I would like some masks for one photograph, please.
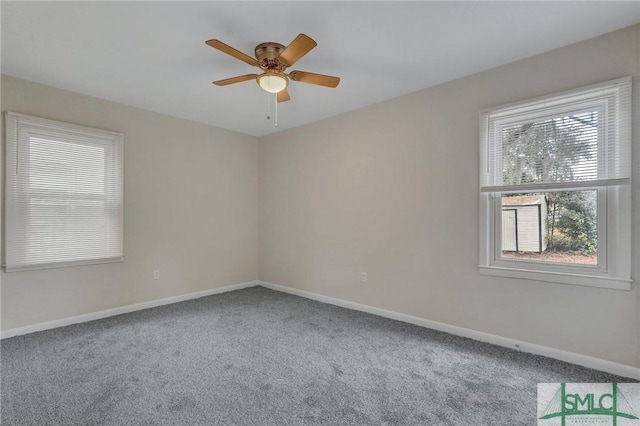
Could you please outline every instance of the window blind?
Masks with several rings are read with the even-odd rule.
[[[5,268],[7,272],[29,269],[35,269],[117,261],[123,259],[123,134],[115,133],[8,112],[5,116],[6,140],[5,239]]]
[[[533,191],[543,189],[564,189],[624,184],[631,182],[631,77],[613,81],[569,92],[550,98],[499,108],[483,114],[481,118],[483,141],[481,155],[487,156],[481,174],[481,191],[486,192],[506,192]]]

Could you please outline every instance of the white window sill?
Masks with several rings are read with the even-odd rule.
[[[25,271],[40,270],[63,268],[69,267],[93,265],[123,262],[124,260],[124,256],[119,257],[102,259],[94,259],[78,261],[41,264],[25,266],[13,266],[7,267],[5,264],[4,269],[6,273],[19,272]]]
[[[622,279],[603,276],[585,275],[580,274],[530,270],[492,266],[482,266],[478,266],[480,274],[485,275],[509,278],[524,279],[555,283],[595,287],[618,290],[623,290],[630,291],[632,280]]]

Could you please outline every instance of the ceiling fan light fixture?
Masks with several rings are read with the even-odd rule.
[[[284,71],[312,50],[318,44],[305,34],[300,33],[288,46],[273,42],[267,42],[257,45],[255,49],[255,58],[248,55],[216,39],[212,39],[205,42],[209,46],[261,70],[263,74],[247,74],[215,81],[212,83],[217,86],[225,86],[246,81],[253,80],[266,92],[277,94],[275,102],[285,102],[291,100],[287,88],[290,81],[310,84],[334,88],[340,83],[340,77],[318,74],[296,70],[289,72]]]
[[[258,83],[262,89],[270,93],[277,93],[287,88],[288,84],[288,80],[285,76],[277,74],[271,73],[265,73],[257,77]]]

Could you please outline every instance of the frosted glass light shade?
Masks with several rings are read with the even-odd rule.
[[[287,87],[288,83],[287,79],[283,76],[271,74],[264,74],[258,77],[258,83],[262,89],[268,92],[273,93],[277,93],[283,90]]]

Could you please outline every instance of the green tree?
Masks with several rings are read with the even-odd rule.
[[[597,219],[596,212],[597,192],[593,190],[582,191],[555,192],[547,194],[547,199],[552,200],[552,208],[557,210],[551,213],[549,219],[554,218],[553,226],[548,229],[549,248],[558,251],[566,251],[577,252],[587,255],[597,253]],[[557,229],[559,236],[553,233]]]

